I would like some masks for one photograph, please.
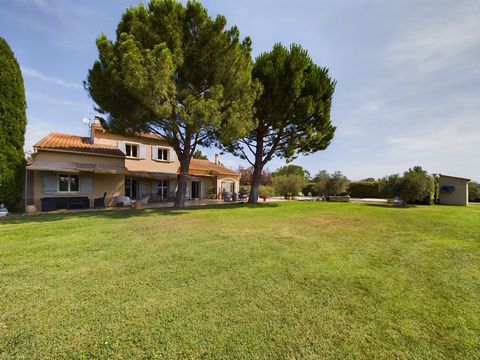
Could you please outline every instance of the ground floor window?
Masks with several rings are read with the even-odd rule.
[[[79,190],[79,176],[77,175],[60,174],[58,178],[58,186],[59,192],[78,192]]]
[[[157,194],[159,198],[164,199],[168,198],[168,180],[160,180],[158,181]]]

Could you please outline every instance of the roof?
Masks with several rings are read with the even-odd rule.
[[[192,159],[190,163],[189,173],[193,175],[203,175],[207,174],[218,175],[226,175],[239,176],[239,173],[227,168],[222,165],[215,164],[215,163],[208,160]]]
[[[151,133],[146,133],[140,132],[142,133],[137,133],[133,134],[134,137],[145,138],[147,138],[155,140],[164,140],[164,138],[160,135],[155,134]],[[101,124],[97,123],[94,123],[90,126],[92,126],[92,129],[99,130],[105,132],[109,132],[108,130],[104,128]]]
[[[457,179],[464,180],[468,182],[472,180],[470,179],[461,177],[453,176],[442,174],[439,175],[442,177],[447,177]]]
[[[91,154],[125,157],[121,150],[114,146],[102,144],[93,144],[90,142],[90,138],[56,133],[51,133],[35,144],[34,148],[38,149],[55,150],[74,152],[90,153]]]

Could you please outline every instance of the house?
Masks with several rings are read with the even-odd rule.
[[[468,184],[470,180],[465,178],[444,175],[440,173],[439,184],[439,203],[447,205],[457,205],[468,206]]]
[[[43,211],[54,208],[94,206],[94,198],[100,198],[106,193],[105,205],[110,206],[114,205],[114,196],[127,196],[134,200],[150,195],[150,201],[172,201],[175,195],[180,164],[172,147],[161,137],[151,134],[142,134],[126,137],[108,132],[96,120],[90,127],[90,137],[84,137],[54,133],[48,135],[34,145],[33,161],[27,166],[27,201]],[[192,159],[189,170],[187,193],[187,199],[202,199],[225,191],[239,192],[239,173],[222,166],[217,154],[214,161]]]

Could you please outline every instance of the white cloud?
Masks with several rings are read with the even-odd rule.
[[[49,76],[45,75],[34,69],[22,67],[21,69],[23,74],[31,77],[34,78],[54,84],[66,87],[80,89],[84,88],[79,84],[70,82],[67,82],[59,78]]]
[[[48,103],[65,106],[75,106],[85,108],[92,108],[90,107],[92,106],[87,103],[56,98],[27,91],[26,96],[28,101],[29,100],[38,100],[43,103]]]

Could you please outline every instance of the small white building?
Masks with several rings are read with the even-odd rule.
[[[464,178],[451,176],[440,174],[439,183],[439,203],[446,205],[455,205],[468,206],[468,184],[471,180]]]

